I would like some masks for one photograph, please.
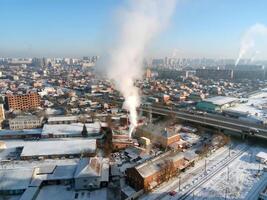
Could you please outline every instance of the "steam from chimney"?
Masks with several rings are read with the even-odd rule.
[[[141,78],[143,73],[142,70],[142,65],[144,53],[147,46],[153,37],[159,33],[168,23],[170,17],[175,7],[176,0],[131,0],[120,14],[119,39],[114,47],[112,47],[108,76],[114,81],[116,87],[121,93],[124,96],[125,100],[123,107],[129,111],[130,115],[130,126],[129,137],[131,137],[132,132],[137,125],[137,120],[138,118],[136,109],[140,104],[140,98],[138,89],[135,85],[135,81]]]
[[[263,37],[267,37],[267,26],[263,25],[264,24],[257,23],[252,26],[246,31],[241,40],[239,55],[235,63],[235,65],[237,65],[242,57],[250,50],[254,48],[255,46],[255,41],[259,36]]]

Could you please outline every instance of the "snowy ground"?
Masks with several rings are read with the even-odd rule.
[[[267,118],[267,113],[266,109],[262,109],[262,105],[263,106],[267,105],[267,92],[265,91],[266,92],[261,92],[254,95],[249,98],[247,103],[245,103],[239,104],[235,106],[230,108],[229,110],[233,110],[237,111],[246,112],[252,115],[256,115],[260,117]]]
[[[206,199],[210,200],[225,199],[225,195],[229,199],[246,199],[249,194],[254,191],[258,187],[252,187],[264,180],[263,170],[263,165],[260,166],[258,162],[254,159],[256,154],[261,151],[267,151],[266,147],[251,147],[250,148],[226,167],[213,177],[210,180],[200,187],[186,199]],[[140,200],[165,199],[163,200],[172,199],[177,199],[179,194],[179,178],[176,177],[168,182],[161,185],[150,193],[141,197]],[[200,180],[204,177],[205,161],[201,160],[192,168],[188,170],[183,174],[181,176],[181,192],[185,191],[196,184]],[[225,159],[229,158],[229,150],[226,148],[221,148],[206,159],[206,171],[209,173]],[[241,149],[247,146],[247,144],[241,144],[231,149],[231,157]],[[175,191],[178,193],[173,197],[167,193],[171,191]],[[260,175],[256,176],[258,173],[260,167],[261,170]],[[229,170],[229,180],[228,177],[228,168]]]
[[[256,154],[261,151],[265,151],[267,150],[260,147],[252,147],[244,153],[237,159],[229,165],[229,167],[224,170],[219,174],[205,184],[194,193],[194,199],[225,199],[225,197],[228,199],[245,199],[248,194],[250,194],[254,184],[256,184],[264,179],[261,178],[265,176],[263,170],[262,171],[263,166],[258,163],[255,159]],[[229,178],[227,177],[229,172]],[[260,173],[258,172],[260,168]],[[256,175],[259,174],[259,176]]]

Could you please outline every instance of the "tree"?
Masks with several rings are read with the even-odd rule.
[[[87,137],[88,135],[87,129],[85,123],[83,126],[83,129],[81,133],[83,137]]]

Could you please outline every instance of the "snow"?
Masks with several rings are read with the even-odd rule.
[[[16,149],[16,147],[20,147],[26,145],[24,144],[28,143],[32,141],[16,140],[5,140],[5,145],[6,143],[7,148],[6,150],[0,151],[0,161],[1,163],[0,168],[4,169],[23,168],[27,167],[30,168],[38,167],[42,166],[53,165],[70,165],[77,164],[78,160],[79,159],[49,159],[36,161],[34,160],[21,160],[7,161],[7,155],[10,153],[15,151]]]
[[[42,131],[42,135],[46,135],[50,134],[57,135],[73,135],[80,136],[83,129],[83,124],[45,124]]]
[[[223,105],[229,103],[231,103],[238,100],[238,99],[234,97],[222,96],[215,96],[217,97],[213,97],[209,98],[203,100],[206,102],[209,102],[214,104],[217,105]]]
[[[183,140],[192,144],[198,142],[200,138],[201,137],[193,133],[187,132],[181,132],[179,133],[181,137]]]
[[[170,199],[171,197],[170,195],[166,195],[166,193],[173,190],[179,193],[179,180],[180,178],[181,187],[180,187],[182,191],[184,191],[189,188],[193,185],[197,183],[197,181],[203,178],[205,170],[205,161],[206,163],[206,168],[207,172],[209,172],[217,166],[219,166],[222,161],[229,157],[229,148],[230,147],[226,146],[217,150],[207,158],[197,161],[194,167],[187,169],[185,173],[183,173],[179,176],[174,177],[170,180],[160,185],[147,195],[144,195],[139,199],[144,200],[165,199]],[[246,146],[245,144],[240,144],[235,147],[235,148],[231,150],[231,155],[233,155],[238,151]],[[177,194],[176,196],[172,199],[177,199]]]
[[[244,153],[233,162],[229,166],[229,167],[224,170],[219,174],[215,176],[212,180],[208,182],[195,192],[195,199],[213,199],[211,198],[220,199],[225,199],[225,194],[227,197],[227,199],[244,199],[249,192],[253,185],[260,181],[262,174],[258,175],[259,169],[263,169],[256,160],[256,154],[263,149],[255,147],[257,148],[252,148]],[[229,180],[228,177],[228,170],[229,168]]]
[[[57,185],[53,185],[55,186],[46,186],[42,187],[42,188],[36,199],[37,200],[48,200],[46,199],[53,200],[71,200],[75,199],[80,200],[103,200],[107,199],[107,189],[105,188],[97,190],[91,191],[82,191],[76,192],[72,190],[70,190],[66,189],[70,186]],[[75,198],[75,195],[79,197]]]
[[[49,117],[48,119],[48,123],[59,122],[75,121],[76,121],[78,120],[78,116],[55,116],[53,117]]]
[[[28,156],[36,156],[57,155],[70,155],[79,154],[82,152],[94,153],[96,149],[96,140],[92,139],[74,139],[72,140],[67,140],[49,141],[51,140],[45,141],[33,141],[25,143],[21,156],[27,157]]]
[[[228,109],[229,110],[238,111],[244,113],[250,114],[250,115],[259,117],[260,118],[267,118],[267,111],[265,108],[267,104],[267,92],[260,92],[248,98],[248,102],[246,103],[239,104],[235,106]]]
[[[0,183],[0,190],[18,190],[27,188],[30,182],[32,175],[32,169],[25,168],[23,169],[21,168],[20,170],[14,169],[5,169],[0,170],[0,178],[1,176]]]
[[[74,123],[70,124],[45,124],[42,131],[42,135],[46,135],[50,134],[57,135],[71,135],[80,136],[83,129],[84,124],[80,123]],[[85,124],[88,134],[96,134],[100,132],[100,123],[96,122],[94,123],[87,123]]]

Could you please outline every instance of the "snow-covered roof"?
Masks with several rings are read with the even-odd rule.
[[[154,174],[159,171],[160,171],[162,166],[163,166],[165,162],[166,164],[166,160],[170,160],[174,162],[181,159],[184,159],[184,157],[183,153],[179,153],[171,154],[173,153],[169,151],[164,154],[162,154],[153,159],[138,166],[136,166],[136,170],[139,172],[142,177],[147,177]]]
[[[106,181],[108,181],[109,173],[109,160],[101,157],[93,157],[89,158],[82,158],[78,164],[74,175],[75,178],[88,177],[100,177],[101,175],[101,180]]]
[[[33,141],[25,143],[21,156],[37,156],[56,155],[69,155],[80,154],[81,152],[94,153],[96,149],[96,140],[94,139],[76,139],[74,140],[68,140],[48,141]]]
[[[17,190],[26,189],[28,186],[31,180],[32,174],[32,169],[22,168],[18,169],[6,169],[0,170],[0,190]]]
[[[82,131],[83,127],[83,124],[45,124],[42,131],[42,135],[54,134],[55,135],[80,135]]]
[[[267,153],[263,152],[259,152],[256,156],[257,157],[264,160],[265,161],[267,161]]]
[[[52,116],[54,117],[49,117],[48,119],[48,123],[55,122],[59,122],[70,121],[74,121],[78,120],[78,116]]]
[[[40,134],[42,133],[42,129],[32,129],[16,130],[12,130],[6,129],[4,130],[0,130],[0,136],[3,135],[23,135]]]
[[[229,103],[231,103],[238,100],[238,98],[225,96],[216,96],[214,97],[208,98],[204,100],[206,102],[213,103],[213,104],[221,106],[222,105]]]
[[[43,128],[42,135],[54,134],[55,135],[80,135],[83,129],[84,124],[80,123],[74,123],[70,124],[45,124]],[[101,126],[100,123],[96,122],[94,123],[87,123],[85,124],[88,134],[92,134],[99,133],[100,131]]]

